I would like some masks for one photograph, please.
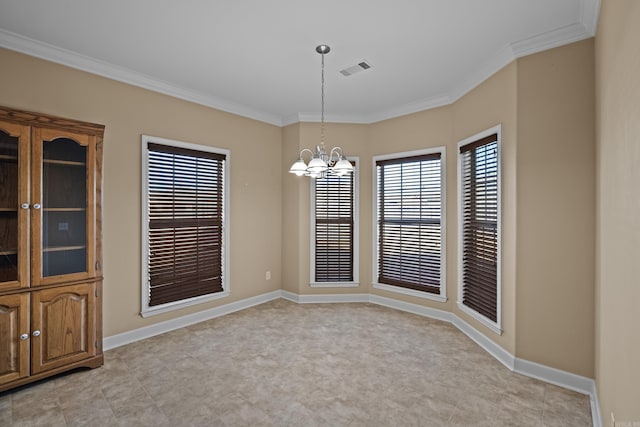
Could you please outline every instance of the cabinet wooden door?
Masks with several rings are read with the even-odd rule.
[[[35,286],[85,280],[95,277],[95,229],[96,225],[95,208],[95,170],[96,140],[94,136],[50,129],[33,129],[31,152],[32,165],[31,218],[32,231],[31,238],[31,285]]]
[[[0,291],[29,287],[28,220],[28,215],[30,207],[28,190],[29,170],[29,127],[0,121]]]
[[[96,312],[95,301],[96,283],[91,283],[51,288],[33,292],[31,302],[32,308],[31,365],[32,375],[91,357],[96,356]]]
[[[29,345],[30,341],[29,308],[29,294],[19,294],[0,296],[0,385],[14,381],[29,375]]]

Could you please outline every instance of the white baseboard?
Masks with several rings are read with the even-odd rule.
[[[293,302],[305,304],[306,303],[356,303],[369,302],[369,294],[322,294],[302,295],[283,290],[281,293],[282,298]]]
[[[521,374],[572,390],[580,393],[589,395],[592,389],[593,379],[588,378],[547,366],[519,358],[515,358],[515,362],[514,371]]]
[[[498,345],[465,322],[454,314],[450,312],[432,308],[371,294],[369,297],[370,302],[376,304],[427,317],[451,323],[462,332],[511,370],[513,370],[514,362],[514,357]]]
[[[593,379],[581,376],[516,357],[491,340],[465,321],[453,313],[420,305],[371,294],[352,295],[354,300],[348,301],[350,295],[301,295],[284,291],[282,297],[294,302],[303,303],[360,302],[367,302],[443,321],[450,323],[466,335],[506,367],[512,371],[590,396],[592,421],[594,427],[602,427],[602,420],[595,382]]]
[[[238,311],[276,299],[281,298],[282,294],[280,290],[267,293],[223,305],[155,324],[107,337],[103,339],[103,349],[108,350],[137,341],[197,323],[218,317]]]
[[[593,423],[594,427],[601,427],[602,423],[596,385],[593,379],[557,369],[552,367],[525,360],[517,357],[515,361],[514,371],[527,376],[568,389],[584,394],[589,396]]]
[[[463,320],[459,317],[452,313],[453,319],[452,323],[457,328],[506,367],[512,371],[514,370],[515,361],[515,357],[510,353]]]
[[[420,305],[397,300],[390,298],[380,296],[373,294],[369,294],[369,302],[379,305],[411,313],[430,318],[452,323],[453,314],[449,312]]]
[[[302,303],[364,303],[369,302],[369,294],[317,294],[315,295],[298,295],[298,300],[295,302]]]
[[[590,396],[591,411],[592,415],[593,427],[602,427],[604,425],[600,408],[599,400],[597,390],[597,384],[593,380],[592,389]]]
[[[299,302],[299,298],[298,294],[297,294],[287,291],[282,290],[281,293],[281,297],[284,299],[294,302],[298,303]]]
[[[371,303],[451,323],[510,370],[534,378],[590,396],[593,427],[603,427],[595,380],[515,357],[476,329],[453,313],[372,294],[351,294],[301,295],[282,290],[278,290],[231,303],[163,322],[104,338],[103,349],[107,350],[177,329],[241,310],[273,300],[281,298],[298,303]]]

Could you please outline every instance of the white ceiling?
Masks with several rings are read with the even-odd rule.
[[[515,58],[593,36],[596,29],[600,0],[326,0],[320,1],[288,0],[0,0],[0,46],[227,111],[278,125],[318,119],[320,107],[320,57],[314,49],[323,42],[333,49],[326,57],[326,118],[330,121],[368,123],[451,103]],[[339,71],[365,59],[374,67],[351,77],[343,77]]]

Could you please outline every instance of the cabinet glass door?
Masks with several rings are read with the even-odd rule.
[[[28,211],[29,207],[26,181],[28,176],[26,169],[28,165],[28,128],[22,126],[0,122],[0,290],[28,287],[28,262],[27,243]]]
[[[40,239],[38,246],[41,250],[37,276],[40,284],[54,283],[61,280],[80,279],[88,276],[91,270],[90,261],[93,253],[89,244],[93,239],[93,215],[90,208],[93,204],[92,174],[90,149],[91,145],[87,136],[66,134],[50,130],[40,130],[34,149],[34,158],[40,159],[41,167],[34,175],[41,174],[34,181],[34,188],[39,186],[38,193],[33,195],[32,219],[39,225],[37,234]]]

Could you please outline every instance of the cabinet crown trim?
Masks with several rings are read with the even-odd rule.
[[[76,132],[102,137],[104,135],[105,125],[91,123],[44,114],[14,109],[6,107],[0,106],[0,120],[2,120],[29,126],[33,126],[50,128]]]

